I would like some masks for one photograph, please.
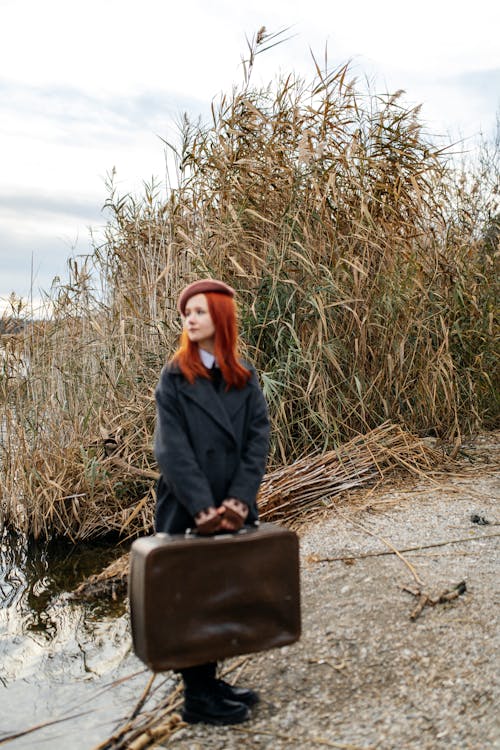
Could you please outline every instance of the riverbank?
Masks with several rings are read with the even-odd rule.
[[[136,729],[174,719],[175,733],[160,740],[157,746],[179,750],[300,750],[326,747],[389,750],[442,750],[455,747],[465,750],[494,747],[500,742],[498,719],[498,632],[494,609],[499,593],[498,561],[500,474],[500,440],[491,435],[460,455],[457,470],[434,479],[410,479],[344,495],[300,529],[302,566],[303,636],[297,645],[278,650],[227,663],[231,678],[258,688],[263,699],[247,724],[237,727],[180,726],[175,720],[179,705],[176,680],[171,673],[156,677],[144,706],[131,723]],[[128,617],[103,617],[89,604],[83,609],[61,597],[51,601],[50,612],[57,627],[66,612],[73,618],[44,645],[39,637],[37,658],[0,685],[4,717],[1,738],[44,721],[64,720],[5,743],[8,748],[95,749],[127,724],[151,677],[131,652]],[[447,603],[425,605],[414,621],[410,617],[419,600],[402,588],[421,589],[432,596],[451,589],[463,580],[467,589]],[[10,658],[21,653],[27,638],[12,634]],[[417,547],[398,558],[388,544],[401,551]],[[38,637],[32,633],[29,638],[32,647]]]
[[[479,473],[468,473],[467,459],[462,464],[464,471],[436,484],[426,480],[413,487],[372,494],[372,507],[358,512],[351,508],[327,513],[301,532],[303,592],[303,637],[297,645],[249,659],[239,681],[259,688],[263,699],[249,724],[235,728],[184,727],[162,746],[181,750],[235,750],[244,747],[274,750],[325,747],[388,750],[437,750],[453,748],[464,750],[500,747],[498,657],[500,642],[495,608],[499,595],[498,559],[500,477],[497,446],[483,446],[492,461]],[[405,587],[438,595],[450,589],[465,580],[466,592],[449,602],[425,606],[415,620],[410,619],[418,600]],[[387,542],[399,550],[421,547],[403,554],[404,560],[391,553]]]

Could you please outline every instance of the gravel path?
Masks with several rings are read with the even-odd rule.
[[[299,644],[248,658],[238,682],[258,688],[262,698],[249,723],[236,727],[213,728],[202,725],[184,727],[162,745],[177,750],[229,750],[247,748],[282,750],[323,747],[388,750],[484,750],[500,747],[498,664],[498,563],[500,474],[491,463],[484,472],[454,475],[436,485],[426,480],[415,486],[372,495],[374,510],[354,511],[351,503],[329,511],[301,531],[303,634]],[[367,553],[388,550],[380,536],[400,550],[450,540],[464,540],[403,554],[429,594],[440,593],[465,580],[467,592],[452,601],[425,607],[414,622],[409,617],[418,600],[401,587],[417,587],[412,569],[393,554],[355,559]],[[339,561],[317,561],[326,557],[345,557]],[[486,520],[489,524],[473,523],[471,516]]]

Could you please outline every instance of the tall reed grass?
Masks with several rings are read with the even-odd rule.
[[[498,416],[498,174],[498,145],[477,167],[457,170],[447,149],[436,147],[423,128],[418,108],[406,108],[401,92],[385,97],[360,92],[346,65],[329,73],[317,68],[310,84],[289,74],[265,88],[252,88],[250,74],[255,55],[268,38],[264,34],[254,44],[242,86],[213,105],[211,124],[184,122],[175,154],[178,186],[166,195],[156,184],[146,185],[142,196],[119,196],[111,183],[107,203],[110,216],[104,240],[86,258],[70,261],[68,281],[50,294],[51,319],[3,336],[5,352],[0,379],[1,417],[4,433],[0,456],[2,521],[14,529],[40,536],[63,534],[76,539],[111,532],[133,534],[151,527],[155,467],[151,446],[154,423],[154,389],[162,364],[174,351],[179,328],[174,302],[183,285],[199,275],[218,276],[238,289],[244,353],[256,364],[271,412],[273,431],[271,467],[327,449],[391,420],[416,434],[459,444],[464,435],[493,426]],[[25,375],[12,373],[15,362],[30,362]]]

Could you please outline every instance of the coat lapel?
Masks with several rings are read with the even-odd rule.
[[[219,398],[223,403],[223,407],[225,411],[229,416],[230,420],[234,418],[236,414],[244,405],[250,393],[250,389],[246,388],[243,390],[239,390],[235,388],[231,388],[228,392],[222,392]]]
[[[202,409],[223,429],[235,440],[236,439],[231,422],[231,417],[233,417],[246,400],[247,394],[246,390],[242,392],[233,388],[228,393],[223,393],[219,396],[214,389],[211,382],[207,379],[201,378],[197,378],[194,384],[184,382],[180,387],[184,395],[194,402]]]

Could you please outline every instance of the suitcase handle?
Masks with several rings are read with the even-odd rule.
[[[230,536],[235,536],[244,534],[251,530],[256,528],[260,525],[259,521],[256,521],[252,524],[245,524],[239,531],[233,532],[228,531],[220,533],[204,535],[201,535],[198,533],[196,528],[190,528],[186,529],[185,534],[185,538],[196,537],[203,537],[220,538]]]

